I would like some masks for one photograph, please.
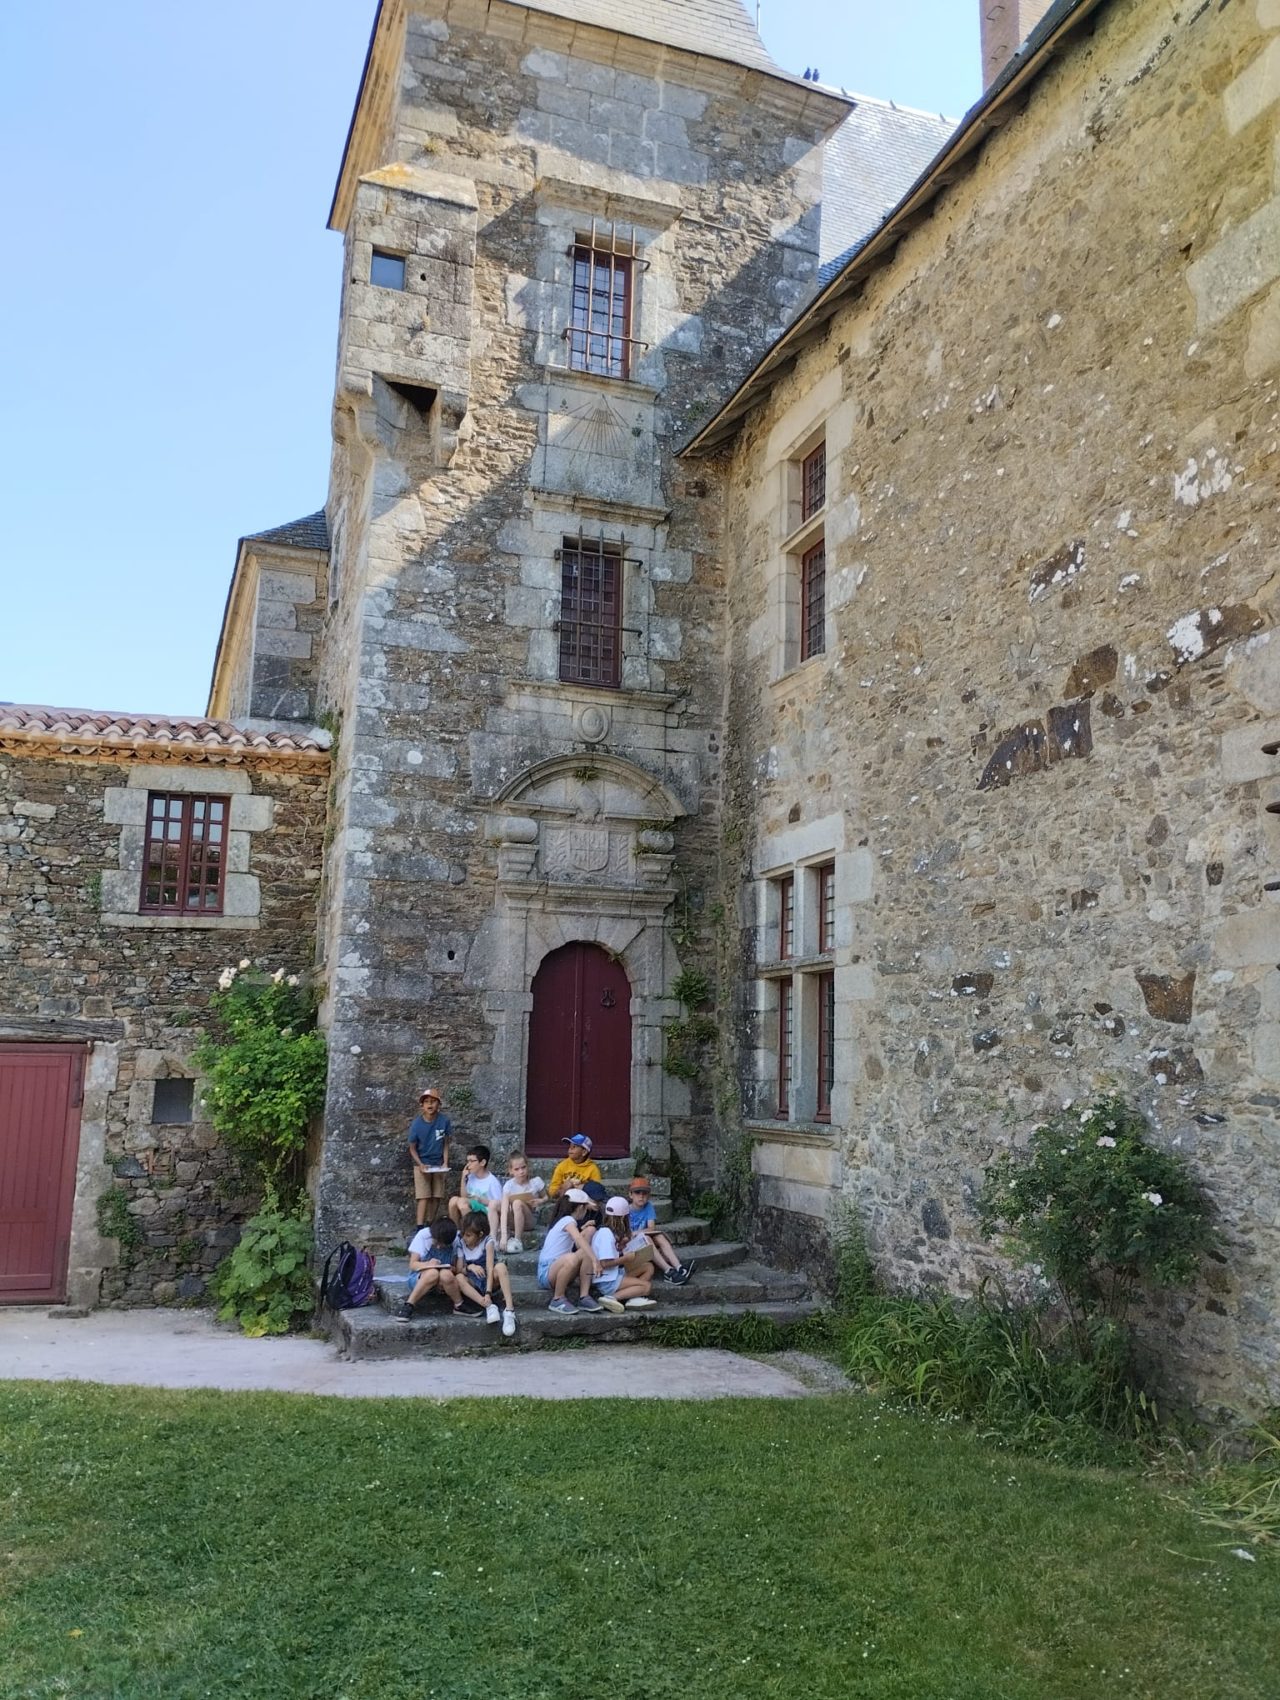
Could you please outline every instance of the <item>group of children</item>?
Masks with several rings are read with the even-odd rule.
[[[650,1183],[640,1176],[630,1182],[625,1196],[608,1194],[588,1136],[578,1133],[565,1140],[567,1155],[555,1168],[548,1186],[530,1172],[528,1159],[519,1151],[509,1158],[505,1183],[491,1173],[489,1147],[477,1144],[467,1149],[459,1192],[446,1200],[450,1119],[442,1114],[440,1093],[430,1087],[420,1095],[420,1110],[409,1131],[418,1225],[409,1247],[411,1288],[397,1315],[412,1322],[418,1302],[439,1289],[452,1301],[455,1314],[482,1314],[509,1338],[516,1328],[510,1272],[498,1253],[517,1254],[536,1225],[538,1211],[550,1204],[555,1213],[538,1254],[538,1284],[551,1295],[548,1308],[557,1314],[648,1308],[655,1304],[650,1291],[656,1275],[672,1284],[684,1284],[693,1272],[693,1262],[683,1263],[665,1235],[658,1231]]]

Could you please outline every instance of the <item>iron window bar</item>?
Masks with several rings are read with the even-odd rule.
[[[636,269],[647,269],[648,262],[642,258],[633,229],[624,236],[611,224],[602,228],[594,217],[587,232],[578,231],[568,253],[572,263],[571,318],[562,335],[569,344],[569,368],[601,376],[628,379],[634,350],[649,346],[632,334],[633,300],[633,275]]]

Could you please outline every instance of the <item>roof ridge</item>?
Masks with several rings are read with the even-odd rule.
[[[889,97],[870,95],[847,89],[842,86],[819,83],[815,86],[828,88],[861,105],[873,105],[942,123],[954,128],[960,121],[959,116],[952,116],[929,109],[918,108]]]

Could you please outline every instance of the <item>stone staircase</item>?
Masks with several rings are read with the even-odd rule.
[[[693,1217],[674,1218],[666,1182],[654,1182],[660,1225],[684,1260],[696,1260],[696,1270],[687,1284],[675,1287],[656,1278],[652,1290],[655,1307],[616,1315],[607,1312],[560,1315],[547,1310],[549,1294],[536,1283],[537,1248],[544,1230],[534,1230],[521,1253],[502,1255],[511,1275],[517,1320],[517,1334],[509,1340],[479,1315],[456,1317],[444,1296],[430,1296],[412,1322],[399,1321],[394,1314],[412,1286],[407,1257],[379,1256],[377,1267],[378,1302],[357,1310],[323,1313],[330,1337],[347,1359],[378,1359],[533,1348],[580,1341],[642,1342],[658,1323],[687,1318],[764,1317],[784,1327],[802,1322],[823,1308],[810,1297],[805,1276],[779,1272],[753,1260],[745,1243],[712,1241],[709,1222]],[[633,1171],[615,1176],[608,1171],[625,1165],[601,1165],[607,1185],[624,1184]]]

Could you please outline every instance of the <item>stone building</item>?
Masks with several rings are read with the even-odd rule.
[[[992,1152],[1056,1105],[1114,1085],[1143,1102],[1162,1138],[1191,1157],[1220,1211],[1225,1249],[1200,1290],[1148,1319],[1170,1375],[1209,1402],[1275,1403],[1278,1380],[1280,1000],[1266,785],[1280,733],[1273,566],[1280,248],[1275,236],[1280,6],[1259,0],[1175,12],[1167,0],[982,0],[987,92],[959,126],[781,73],[736,0],[382,0],[330,215],[345,247],[329,492],[324,513],[241,541],[201,741],[259,788],[294,787],[271,821],[309,846],[280,890],[277,953],[314,952],[332,1061],[316,1181],[319,1235],[402,1238],[407,1184],[402,1123],[425,1073],[441,1079],[460,1128],[544,1156],[585,1122],[606,1158],[712,1173],[749,1142],[759,1239],[779,1256],[818,1262],[840,1209],[853,1207],[886,1275],[965,1290],[1000,1264],[976,1233],[973,1194]],[[138,884],[123,843],[97,925],[40,888],[38,943],[144,1003],[135,966],[97,948]],[[90,794],[83,765],[60,783],[98,835],[140,825]],[[90,1020],[78,982],[50,1011],[15,969],[25,1022]],[[67,754],[44,746],[20,767],[22,798]],[[111,1155],[129,1150],[142,1098],[121,1100]],[[152,1077],[183,1050],[168,1030],[144,1044]],[[715,1038],[689,1044],[702,979]]]

